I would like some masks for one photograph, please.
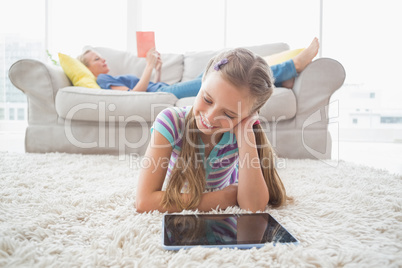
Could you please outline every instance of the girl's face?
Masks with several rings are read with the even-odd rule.
[[[101,57],[100,55],[93,51],[89,51],[85,56],[86,61],[88,64],[88,68],[96,77],[100,74],[107,74],[109,71],[109,69],[106,63],[106,60]]]
[[[223,79],[219,71],[217,72],[211,71],[203,82],[200,90],[196,98],[193,108],[194,117],[198,128],[204,135],[211,135],[226,132],[232,130],[237,124],[250,115],[250,112],[253,105],[253,100],[249,95],[249,89],[245,89],[236,87],[230,83]]]

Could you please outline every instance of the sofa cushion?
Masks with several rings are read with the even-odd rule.
[[[92,72],[82,63],[80,61],[62,53],[58,53],[60,64],[63,70],[74,86],[77,86],[91,88],[100,88],[96,81],[96,78]]]
[[[146,65],[146,58],[140,58],[129,52],[123,51],[102,47],[91,47],[87,46],[83,50],[91,49],[95,51],[105,58],[110,70],[109,74],[113,76],[131,74],[136,76],[141,77]],[[161,73],[161,81],[169,84],[173,84],[181,81],[183,72],[183,60],[184,56],[180,54],[161,54],[162,61],[163,63]],[[153,75],[150,79],[153,80]]]
[[[289,89],[279,87],[274,89],[272,96],[270,98],[260,111],[260,117],[265,121],[271,122],[293,118],[296,114],[296,98],[293,91]],[[194,104],[195,97],[188,98],[184,98],[180,99],[176,102],[176,106],[182,107],[186,106],[190,106]]]
[[[285,43],[274,43],[270,44],[264,44],[255,46],[251,46],[245,47],[250,50],[256,54],[261,56],[262,57],[263,57],[277,53],[287,50],[289,50],[289,45]]]
[[[203,72],[204,72],[209,60],[217,54],[223,50],[219,51],[213,51],[195,52],[191,52],[185,53],[184,58],[184,65],[183,76],[182,81],[186,81],[191,80],[198,76]],[[283,51],[288,50],[289,46],[284,43],[275,43],[273,44],[267,44],[256,46],[244,47],[263,57]]]
[[[117,122],[120,120],[125,120],[141,122],[153,122],[157,114],[165,108],[174,106],[177,100],[173,94],[161,92],[155,93],[110,90],[96,89],[91,89],[80,87],[67,87],[58,91],[55,102],[56,109],[58,116],[64,119],[72,119],[82,121],[108,122],[113,120]]]
[[[188,81],[193,79],[198,76],[203,72],[204,72],[207,65],[210,59],[219,53],[219,51],[206,51],[202,52],[187,52],[184,56],[184,67],[182,81]]]
[[[260,116],[265,120],[270,122],[286,120],[295,117],[297,110],[297,106],[296,97],[292,89],[278,87],[274,89],[272,96],[268,100],[266,104],[261,108],[260,112]]]
[[[263,57],[270,66],[273,65],[279,64],[281,63],[289,60],[292,59],[299,54],[304,50],[304,48],[300,48],[300,49],[287,50],[282,52],[277,53],[267,56]]]

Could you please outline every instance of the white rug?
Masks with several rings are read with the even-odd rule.
[[[177,252],[166,251],[161,248],[161,213],[138,214],[135,209],[136,180],[138,175],[137,162],[129,158],[120,161],[118,156],[100,155],[32,154],[0,153],[0,267],[197,267],[343,267],[402,267],[402,178],[384,171],[342,162],[336,168],[316,160],[283,160],[279,171],[289,194],[295,198],[295,203],[279,209],[266,208],[270,213],[301,241],[299,246],[273,246],[269,244],[260,249],[245,250],[196,248]],[[242,212],[237,208],[232,208],[223,212]]]

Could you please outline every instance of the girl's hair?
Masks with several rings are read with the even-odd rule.
[[[85,57],[87,53],[91,52],[93,51],[89,49],[87,50],[76,58],[81,62],[87,67],[89,67],[88,59]]]
[[[197,207],[205,188],[205,172],[203,163],[203,159],[196,159],[200,157],[198,149],[200,146],[196,130],[197,128],[192,108],[185,120],[185,132],[182,139],[182,148],[171,174],[169,183],[167,187],[162,201],[162,205],[167,206],[176,205],[178,209],[193,209]],[[245,88],[249,89],[250,94],[254,101],[250,114],[260,110],[272,94],[273,90],[273,80],[270,68],[264,59],[248,50],[243,48],[236,49],[223,52],[210,60],[204,73],[203,80],[213,71],[219,71],[224,79],[235,86],[239,89]],[[269,203],[276,208],[286,203],[286,192],[283,184],[275,168],[275,154],[261,126],[258,124],[253,126],[261,168],[269,193]],[[188,182],[189,191],[190,197],[188,201],[181,198],[181,191],[186,181]]]

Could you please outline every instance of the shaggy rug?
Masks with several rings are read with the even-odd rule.
[[[34,154],[0,153],[0,267],[248,267],[402,267],[402,177],[391,174],[385,171],[343,162],[324,163],[317,160],[293,160],[281,159],[279,172],[290,196],[294,198],[294,203],[278,209],[267,207],[266,211],[270,213],[300,241],[300,245],[294,246],[266,244],[263,248],[250,250],[197,248],[175,252],[163,250],[161,244],[161,227],[163,214],[158,212],[139,214],[135,208],[136,183],[141,159],[134,157],[122,157],[106,155]],[[217,210],[210,213],[242,212],[239,208],[234,207],[223,211]]]

